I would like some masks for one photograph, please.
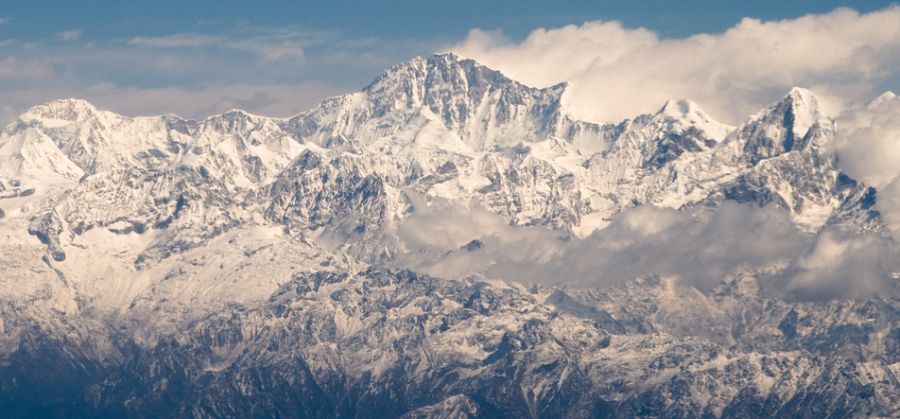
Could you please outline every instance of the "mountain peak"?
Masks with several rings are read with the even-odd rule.
[[[394,115],[409,115],[424,112],[443,122],[446,128],[469,140],[471,146],[478,149],[495,144],[515,143],[522,140],[523,130],[532,133],[531,138],[543,138],[553,132],[560,117],[561,99],[566,85],[561,84],[545,89],[530,87],[511,79],[500,72],[482,65],[470,59],[463,59],[452,52],[424,57],[416,57],[405,63],[391,67],[363,90],[374,116]]]
[[[805,149],[812,144],[820,144],[828,138],[829,124],[822,125],[817,123],[828,119],[815,95],[807,89],[794,87],[782,98],[750,119],[744,126],[748,130],[747,139],[744,149],[750,159],[754,161],[772,157],[795,150]],[[821,129],[813,129],[816,125]]]
[[[791,88],[786,96],[794,98],[810,98],[815,99],[815,95],[810,90],[797,86]]]
[[[99,111],[95,106],[85,100],[73,98],[55,100],[31,108],[22,115],[23,119],[56,119],[72,121],[83,121],[96,115]]]
[[[785,114],[785,122],[791,124],[794,137],[801,138],[805,136],[809,130],[817,121],[828,118],[817,97],[810,91],[806,89],[794,86],[776,107],[776,111],[789,112]],[[789,109],[784,108],[786,104]]]
[[[447,63],[456,63],[467,60],[453,52],[445,52],[443,53],[439,53],[431,54],[427,59],[429,62],[436,63],[442,62]]]
[[[240,109],[232,109],[217,115],[213,115],[204,119],[207,121],[211,121],[228,120],[226,121],[247,120],[265,118]]]
[[[723,140],[727,134],[734,127],[718,122],[703,111],[697,103],[686,99],[669,99],[656,114],[655,116],[682,121],[688,125],[693,126],[703,131],[710,137],[718,141]]]
[[[464,59],[453,53],[443,53],[427,56],[417,56],[406,62],[391,67],[386,70],[362,91],[372,94],[386,93],[391,94],[397,94],[396,89],[401,89],[401,93],[417,95],[415,89],[419,89],[442,86],[457,89],[461,88],[465,89],[473,82],[480,80],[493,84],[504,85],[516,83],[498,71],[486,67],[470,59]]]
[[[796,135],[803,135],[814,122],[827,117],[817,97],[810,91],[806,89],[798,87],[794,87],[772,108],[778,111],[787,111],[789,107],[794,116],[794,127]]]
[[[870,108],[875,108],[892,102],[899,97],[891,90],[885,92],[880,95],[867,106]]]
[[[779,100],[757,114],[751,120],[775,122],[791,132],[794,137],[800,138],[804,137],[809,129],[818,121],[828,117],[815,94],[805,88],[794,87]]]
[[[658,114],[665,114],[673,116],[684,116],[698,111],[702,112],[697,104],[691,100],[683,99],[671,99],[666,101],[662,108],[658,112]]]
[[[83,99],[75,98],[63,98],[59,99],[53,100],[38,106],[59,107],[86,108],[96,110],[95,106],[89,102]]]
[[[371,94],[390,93],[397,88],[409,89],[416,86],[420,89],[428,89],[432,88],[458,90],[471,88],[479,86],[478,91],[485,91],[488,87],[498,89],[512,88],[516,90],[525,90],[537,92],[545,91],[558,94],[565,90],[567,83],[563,82],[543,89],[528,86],[510,78],[500,71],[484,65],[472,59],[463,57],[452,52],[448,52],[422,56],[417,56],[406,62],[392,66],[387,69],[362,91]]]

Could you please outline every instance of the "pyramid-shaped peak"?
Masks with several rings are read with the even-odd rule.
[[[785,96],[756,115],[745,124],[743,129],[747,134],[744,150],[748,159],[755,162],[797,150],[805,150],[815,144],[822,145],[828,138],[833,129],[833,122],[827,117],[815,95],[807,89],[794,87]]]
[[[806,89],[798,87],[794,87],[780,100],[768,108],[768,110],[762,117],[767,120],[780,120],[785,127],[790,127],[794,135],[798,138],[803,137],[806,133],[817,121],[828,118],[817,97],[810,91]]]
[[[480,149],[496,144],[505,144],[546,138],[555,132],[563,118],[562,98],[566,84],[560,84],[543,89],[528,86],[510,79],[498,71],[451,53],[416,57],[405,63],[389,68],[358,94],[341,102],[349,109],[366,113],[366,117],[385,118],[394,121],[405,120],[413,116],[442,122],[446,129],[457,134],[475,148]]]
[[[498,71],[451,53],[444,53],[417,57],[405,63],[391,67],[369,85],[363,91],[378,113],[383,113],[389,110],[429,108],[434,114],[446,119],[449,125],[454,126],[468,116],[463,114],[474,112],[484,100],[504,102],[502,109],[510,109],[511,105],[538,101],[544,103],[559,104],[566,85],[558,85],[545,89],[533,88],[512,80]]]
[[[825,117],[825,114],[819,101],[815,94],[804,88],[794,87],[774,106],[777,108],[787,105],[791,107],[798,116],[801,114],[813,117],[813,121]]]

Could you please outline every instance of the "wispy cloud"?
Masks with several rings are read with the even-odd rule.
[[[304,57],[304,43],[299,39],[301,35],[282,31],[274,35],[260,35],[244,38],[239,38],[217,35],[209,35],[193,33],[181,33],[158,37],[135,37],[127,41],[129,45],[145,47],[162,48],[198,48],[213,47],[222,49],[242,51],[255,54],[264,61],[276,61],[292,59],[300,59]]]
[[[7,23],[12,20],[10,19],[12,18],[0,16],[0,25],[2,25]]]
[[[267,45],[262,47],[257,50],[258,54],[264,59],[270,61],[277,61],[285,59],[300,59],[304,57],[304,52],[302,48],[296,45],[284,44],[279,45]]]
[[[70,30],[56,33],[56,38],[62,41],[68,42],[75,41],[81,38],[83,34],[83,30],[79,28],[74,29]]]
[[[193,33],[180,33],[158,37],[137,37],[131,38],[128,42],[129,45],[162,48],[191,48],[202,47],[221,44],[227,38],[220,36],[205,35]]]

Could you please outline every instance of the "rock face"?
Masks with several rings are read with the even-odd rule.
[[[657,112],[606,126],[574,120],[564,112],[565,84],[536,90],[471,61],[444,53],[392,67],[360,92],[333,98],[291,119],[273,119],[232,111],[197,122],[172,116],[126,118],[75,100],[56,101],[30,109],[0,134],[0,388],[1,416],[382,417],[758,417],[897,416],[900,412],[900,306],[895,289],[854,299],[804,301],[773,290],[780,275],[798,267],[778,265],[724,273],[718,285],[701,291],[666,275],[622,279],[601,289],[521,284],[514,278],[439,278],[396,266],[400,261],[431,257],[415,240],[447,241],[447,231],[478,229],[484,212],[514,231],[553,230],[566,240],[580,240],[605,227],[621,212],[640,206],[715,211],[725,201],[778,208],[808,237],[834,230],[887,240],[875,189],[842,173],[828,146],[837,129],[810,92],[798,88],[735,128],[717,122],[688,100],[671,100]],[[444,245],[448,252],[490,256],[491,243],[475,235]],[[471,227],[444,215],[441,203],[471,210]],[[408,220],[429,211],[431,221],[410,232]]]

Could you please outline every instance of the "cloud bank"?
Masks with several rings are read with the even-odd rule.
[[[850,9],[838,9],[828,14],[810,15],[791,20],[763,21],[747,17],[722,34],[699,34],[684,38],[663,38],[649,29],[627,29],[619,23],[598,21],[552,29],[537,29],[521,42],[512,41],[498,31],[472,30],[464,41],[450,48],[461,55],[472,58],[527,84],[543,87],[565,81],[573,85],[565,97],[575,116],[592,121],[615,121],[656,110],[669,98],[686,98],[696,101],[714,116],[731,123],[739,122],[751,113],[781,96],[792,86],[808,87],[822,98],[829,112],[834,116],[846,107],[871,100],[892,84],[900,83],[900,6],[893,7],[864,15]]]
[[[540,284],[573,284],[589,287],[610,287],[636,277],[662,276],[678,278],[679,283],[706,291],[713,289],[730,276],[746,272],[755,272],[767,287],[784,296],[807,300],[866,297],[874,293],[895,291],[892,274],[900,270],[900,247],[891,239],[873,235],[865,236],[830,228],[815,236],[796,230],[785,211],[772,207],[761,208],[725,201],[717,209],[699,208],[682,211],[649,207],[638,207],[626,210],[614,217],[610,225],[583,239],[541,227],[516,227],[508,225],[498,216],[476,206],[462,207],[438,200],[427,204],[421,199],[414,199],[414,212],[398,225],[395,235],[401,245],[393,265],[448,278],[477,276]],[[474,239],[481,245],[467,246]]]

